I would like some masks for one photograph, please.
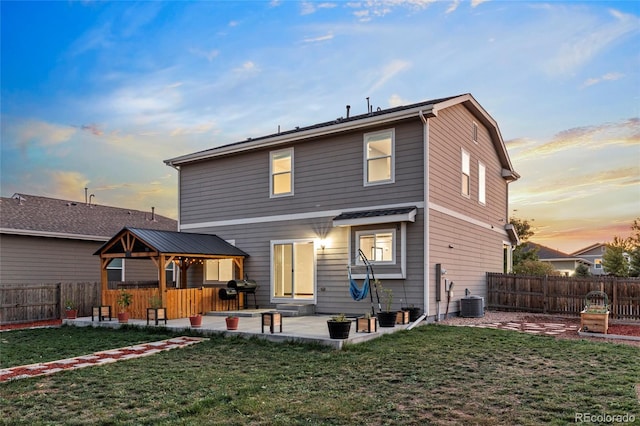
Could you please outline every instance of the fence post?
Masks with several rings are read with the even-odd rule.
[[[613,280],[612,283],[612,301],[611,310],[612,318],[618,319],[617,318],[618,311],[617,296],[617,288],[618,280]]]
[[[546,314],[548,310],[548,275],[544,275],[543,282],[543,314]]]
[[[57,317],[58,319],[62,319],[62,307],[63,301],[61,300],[62,296],[62,292],[61,290],[62,284],[63,283],[60,282],[56,283],[56,295],[57,303],[56,307],[57,313]]]

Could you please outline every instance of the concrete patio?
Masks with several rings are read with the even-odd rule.
[[[202,316],[202,324],[200,328],[191,328],[189,318],[167,320],[166,327],[164,321],[160,321],[158,326],[151,320],[149,327],[164,327],[177,332],[188,330],[195,331],[204,336],[219,334],[229,336],[255,337],[277,342],[291,341],[322,344],[339,349],[346,344],[355,344],[371,340],[386,334],[404,330],[412,324],[398,324],[394,327],[388,328],[378,327],[376,332],[356,332],[355,318],[353,320],[348,339],[330,339],[326,321],[332,317],[328,315],[290,316],[282,316],[282,332],[279,332],[279,328],[272,334],[265,325],[263,334],[262,327],[262,313],[273,312],[273,309],[244,309],[246,310],[219,312],[211,312]],[[64,319],[63,324],[79,326],[86,326],[118,328],[122,325],[118,321],[116,315],[110,320],[98,321],[97,317],[92,321],[92,317],[82,317],[70,320]],[[225,317],[230,314],[240,317],[238,330],[232,331],[226,329]],[[128,325],[146,327],[148,322],[144,319],[129,319]],[[418,324],[427,324],[424,321]]]

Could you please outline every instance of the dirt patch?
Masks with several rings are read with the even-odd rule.
[[[54,327],[59,326],[63,323],[61,319],[54,319],[56,320],[36,321],[24,323],[8,324],[0,325],[0,331],[30,328],[45,327]]]

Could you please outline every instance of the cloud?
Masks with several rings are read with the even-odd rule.
[[[393,12],[394,9],[402,7],[403,8],[408,8],[415,11],[426,9],[431,4],[436,2],[438,0],[365,0],[367,1],[353,2],[348,2],[346,6],[357,10],[352,13],[362,22],[366,22],[375,17],[383,17]]]
[[[455,11],[458,7],[460,3],[460,0],[453,0],[450,5],[445,12],[447,14],[449,14]]]
[[[311,37],[303,39],[303,42],[308,43],[312,43],[325,41],[333,39],[334,37],[332,33],[327,34],[323,36],[319,36],[314,38],[311,38]]]
[[[47,173],[50,178],[50,183],[48,191],[45,193],[58,198],[74,200],[78,198],[78,193],[89,184],[90,180],[88,177],[81,173],[74,171],[52,170]]]
[[[624,74],[620,73],[613,72],[611,73],[607,73],[600,77],[592,78],[587,79],[583,84],[582,87],[587,87],[606,81],[613,81],[618,80],[624,77]]]
[[[6,130],[7,134],[3,134],[3,144],[10,144],[12,140],[15,141],[15,145],[24,150],[30,145],[44,147],[57,145],[68,142],[78,130],[72,126],[59,125],[37,120],[22,120],[14,121],[3,118],[3,123],[11,123]]]
[[[90,132],[91,133],[96,136],[102,136],[105,132],[101,129],[100,129],[98,125],[94,123],[90,124],[80,126],[81,130]]]
[[[220,51],[216,49],[208,50],[204,50],[197,48],[190,48],[189,51],[192,54],[198,57],[202,57],[206,59],[207,59],[208,62],[212,62],[220,53]]]
[[[401,98],[399,95],[395,94],[392,95],[391,95],[388,102],[390,107],[395,107],[409,104],[411,102]]]
[[[487,2],[489,0],[471,0],[471,4],[472,8],[474,8],[478,6],[483,3]]]
[[[565,9],[552,8],[557,15],[554,19],[572,22],[570,26],[565,22],[557,26],[558,30],[551,30],[549,35],[554,35],[556,39],[563,39],[564,41],[560,43],[554,55],[544,63],[544,67],[550,75],[570,75],[617,41],[631,34],[637,34],[640,30],[640,18],[613,10],[609,11],[614,20],[607,22],[591,17],[582,17],[578,19],[566,15],[575,13],[574,9],[565,10]]]
[[[551,141],[538,145],[531,145],[516,156],[520,159],[532,157],[546,157],[564,151],[571,149],[583,149],[598,150],[612,145],[627,146],[640,146],[640,118],[635,117],[621,122],[579,127],[565,130],[556,134]]]
[[[394,60],[385,66],[382,70],[382,74],[373,85],[369,90],[369,93],[373,93],[378,89],[399,73],[406,70],[411,66],[411,62],[400,60]]]

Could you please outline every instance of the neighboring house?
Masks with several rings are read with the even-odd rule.
[[[537,250],[538,261],[549,263],[554,269],[563,275],[568,276],[573,276],[577,267],[580,265],[584,265],[590,268],[593,266],[591,262],[582,258],[571,255],[542,245],[531,242],[527,242],[523,244],[523,252],[527,252],[531,250]]]
[[[179,231],[214,234],[234,244],[250,255],[244,269],[249,278],[258,281],[258,305],[312,304],[319,313],[363,313],[371,309],[371,299],[355,302],[349,294],[348,265],[361,285],[366,273],[357,251],[362,249],[373,265],[375,277],[393,291],[393,309],[411,305],[424,309],[431,318],[440,307],[445,312],[445,280],[456,283],[450,312],[459,311],[457,301],[469,290],[472,294],[486,296],[486,272],[503,272],[505,260],[510,263],[511,248],[518,241],[514,228],[508,222],[508,184],[520,177],[513,168],[496,122],[471,95],[467,94],[388,109],[350,117],[348,106],[346,118],[247,140],[166,160],[166,164],[179,170]],[[448,272],[436,282],[436,264]],[[205,270],[201,266],[197,280],[205,282]],[[437,305],[436,290],[439,285],[442,302]],[[373,291],[374,304],[379,303]]]
[[[589,246],[579,250],[571,254],[573,256],[579,257],[588,261],[591,262],[590,271],[593,275],[603,275],[607,273],[603,270],[602,263],[603,257],[606,250],[606,243],[596,243]]]
[[[92,254],[125,226],[163,230],[177,230],[177,221],[155,214],[152,210],[147,212],[24,194],[15,194],[10,198],[1,197],[0,202],[0,285],[38,283],[100,281],[101,274],[100,259]],[[132,259],[116,259],[109,264],[109,281],[132,281],[157,280],[157,271],[151,262],[139,262]]]

